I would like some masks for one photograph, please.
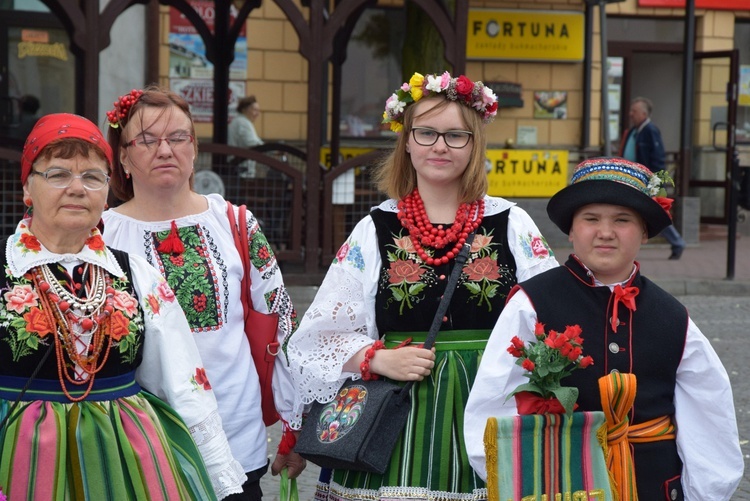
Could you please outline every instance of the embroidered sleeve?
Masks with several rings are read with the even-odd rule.
[[[517,281],[521,282],[538,274],[559,265],[552,250],[532,219],[524,210],[514,205],[510,210],[508,225],[508,241],[517,266]]]
[[[141,308],[145,311],[144,320],[145,330],[144,337],[143,360],[136,373],[136,379],[142,387],[166,402],[181,416],[189,428],[203,458],[216,495],[220,499],[232,493],[240,493],[245,479],[243,468],[233,457],[218,414],[217,404],[192,334],[183,312],[163,277],[141,257],[130,255],[132,273]]]
[[[375,324],[375,295],[381,263],[374,226],[371,218],[367,217],[360,222],[338,252],[313,302],[303,318],[299,327],[289,340],[287,351],[292,376],[298,393],[295,402],[295,410],[301,412],[304,405],[315,401],[331,401],[345,378],[360,375],[343,372],[343,365],[362,348],[372,343],[378,336]]]
[[[254,215],[247,211],[247,222],[251,268],[251,295],[254,309],[261,313],[275,313],[279,315],[277,338],[281,347],[276,358],[272,382],[275,406],[281,417],[295,428],[301,427],[301,414],[293,411],[294,393],[288,363],[283,349],[292,333],[297,329],[298,323],[297,313],[293,305],[274,254]]]

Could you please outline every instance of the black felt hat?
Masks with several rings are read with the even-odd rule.
[[[576,168],[570,185],[562,189],[551,198],[547,206],[547,212],[551,220],[565,233],[569,233],[575,212],[583,206],[600,203],[627,207],[633,209],[642,217],[646,224],[649,238],[655,236],[672,223],[668,210],[671,199],[661,198],[665,205],[661,205],[655,196],[662,189],[663,177],[655,175],[645,166],[619,158],[595,158],[580,163]]]

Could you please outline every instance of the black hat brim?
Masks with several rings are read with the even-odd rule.
[[[656,201],[634,188],[625,184],[608,180],[588,180],[567,186],[554,195],[548,202],[547,211],[549,217],[565,234],[569,234],[575,212],[580,208],[590,204],[603,204],[624,206],[635,210],[645,221],[649,238],[656,236],[665,228],[673,223],[667,213]]]

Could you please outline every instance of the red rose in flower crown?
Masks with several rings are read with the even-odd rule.
[[[593,364],[592,356],[582,356],[582,344],[581,329],[578,325],[566,327],[564,333],[551,330],[546,334],[544,330],[544,324],[537,322],[535,328],[536,342],[529,342],[527,347],[516,335],[512,338],[510,347],[506,350],[517,359],[516,363],[529,373],[523,375],[530,381],[517,387],[508,397],[515,396],[519,414],[570,413],[575,409],[579,389],[572,387],[563,387],[559,382],[577,369],[583,369]]]

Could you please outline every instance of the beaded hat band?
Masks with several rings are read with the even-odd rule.
[[[618,158],[595,158],[580,163],[575,169],[570,185],[562,189],[551,198],[547,207],[548,217],[567,235],[571,228],[573,216],[578,209],[586,205],[600,203],[627,207],[636,211],[645,220],[649,238],[657,235],[665,228],[671,224],[671,217],[668,211],[673,200],[666,198],[665,184],[673,184],[666,170],[655,174],[643,165]]]

